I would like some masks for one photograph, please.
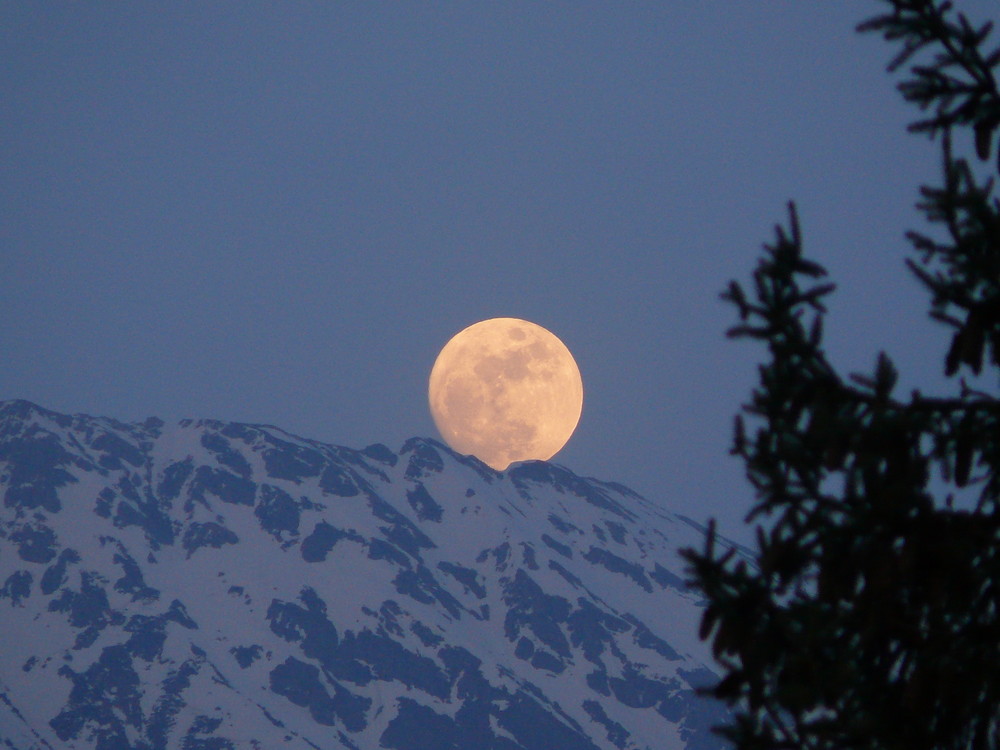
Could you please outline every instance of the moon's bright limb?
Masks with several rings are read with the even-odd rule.
[[[512,462],[531,459],[547,460],[560,450],[573,434],[582,412],[583,388],[580,372],[572,355],[559,338],[541,326],[517,318],[494,318],[477,323],[456,334],[439,353],[429,379],[429,408],[437,427],[447,443],[458,452],[473,455],[501,472]]]

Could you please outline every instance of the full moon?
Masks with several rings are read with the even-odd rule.
[[[501,472],[516,460],[548,460],[563,447],[574,432],[582,412],[583,388],[580,372],[572,355],[559,338],[541,326],[517,318],[494,318],[477,323],[459,332],[442,349],[433,366],[429,382],[429,405],[437,428],[448,444],[459,453],[471,454]]]

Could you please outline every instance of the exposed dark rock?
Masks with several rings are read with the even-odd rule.
[[[286,698],[297,706],[307,707],[313,720],[322,725],[333,726],[339,718],[346,730],[358,732],[366,726],[365,713],[371,704],[371,700],[353,694],[338,684],[334,684],[334,696],[330,695],[325,686],[320,681],[318,668],[289,656],[284,662],[273,669],[270,674],[270,687],[273,692]]]
[[[610,697],[611,692],[606,672],[602,669],[588,673],[586,677],[586,682],[590,689],[605,697]]]
[[[549,535],[544,533],[541,538],[544,543],[552,549],[564,557],[572,559],[573,555],[572,549],[568,546],[558,542]]]
[[[114,556],[114,562],[121,566],[123,574],[114,584],[115,590],[123,593],[130,594],[133,601],[143,601],[148,602],[156,600],[160,593],[157,589],[146,585],[141,568],[135,560],[119,546],[119,550]]]
[[[401,450],[401,454],[410,454],[405,475],[406,479],[420,479],[441,472],[444,467],[444,462],[437,448],[429,441],[418,439],[411,439],[405,443]]]
[[[378,518],[391,524],[387,527],[380,527],[387,539],[415,558],[420,558],[421,549],[429,549],[435,546],[431,539],[426,535],[411,521],[390,504],[376,495],[370,495],[368,499],[371,512]]]
[[[254,506],[256,487],[255,483],[248,479],[229,472],[202,465],[197,468],[189,491],[191,500],[197,500],[207,507],[209,503],[206,496],[211,494],[226,503],[238,505]]]
[[[610,719],[598,701],[588,700],[583,702],[583,708],[593,719],[604,727],[607,733],[607,737],[617,748],[625,748],[627,742],[630,736],[628,732],[621,724]]]
[[[169,502],[180,497],[180,492],[184,484],[194,472],[194,463],[192,458],[188,457],[187,459],[171,464],[164,469],[163,474],[157,489],[159,496],[165,501]]]
[[[341,659],[359,662],[368,666],[375,678],[384,681],[397,681],[411,689],[415,689],[443,700],[448,698],[450,690],[450,681],[431,658],[415,654],[391,638],[366,630],[356,633],[346,633],[338,650]]]
[[[566,621],[571,609],[569,603],[562,597],[546,594],[539,585],[522,570],[518,570],[512,583],[506,588],[503,598],[509,607],[504,626],[507,639],[511,641],[518,637],[522,629],[526,627],[533,633],[538,640],[560,656],[571,657],[569,643],[560,626]]]
[[[233,647],[229,650],[241,668],[245,669],[252,665],[257,660],[261,658],[263,651],[262,647],[256,644],[249,646],[239,646]]]
[[[125,645],[130,655],[149,662],[160,657],[167,636],[166,629],[167,618],[160,616],[133,615],[125,625],[125,630],[131,634]]]
[[[612,521],[605,521],[605,526],[609,531],[614,541],[622,545],[626,544],[626,530],[622,524]]]
[[[250,479],[252,472],[251,466],[245,457],[237,450],[233,448],[225,437],[218,433],[204,432],[201,438],[201,444],[212,453],[220,464],[245,479]]]
[[[165,503],[161,504],[155,496],[145,490],[141,493],[127,476],[122,476],[115,486],[116,494],[122,498],[117,504],[113,521],[116,528],[122,529],[132,526],[137,526],[143,530],[153,550],[159,549],[160,545],[172,545],[174,541],[174,530],[170,519],[165,510],[169,505]]]
[[[359,493],[359,489],[352,473],[345,467],[332,463],[326,466],[320,479],[320,488],[326,493],[342,497],[356,497]]]
[[[542,707],[537,701],[522,693],[513,695],[506,708],[499,712],[498,720],[501,727],[512,734],[525,750],[599,750],[588,738],[575,728],[568,726]]]
[[[362,454],[379,462],[387,465],[391,467],[396,465],[398,458],[388,447],[380,443],[375,443],[362,450]]]
[[[306,657],[317,660],[330,670],[337,671],[339,659],[337,652],[339,637],[336,627],[328,620],[326,604],[312,588],[304,587],[300,593],[299,599],[305,606],[275,599],[271,602],[266,617],[272,632],[290,642],[299,643]]]
[[[650,573],[650,577],[663,588],[672,588],[679,591],[686,591],[688,587],[687,583],[681,578],[668,570],[658,563],[656,563],[652,572]]]
[[[184,737],[182,750],[236,750],[237,746],[228,738],[213,735],[222,722],[221,717],[210,717],[201,715],[196,717]]]
[[[96,739],[96,748],[110,750],[130,747],[127,727],[137,732],[143,725],[140,679],[133,667],[132,659],[124,645],[115,645],[103,649],[98,660],[81,673],[76,673],[68,666],[61,667],[58,673],[73,682],[67,705],[49,723],[63,742],[80,739],[83,733]]]
[[[438,563],[438,568],[454,578],[461,583],[466,591],[471,591],[477,598],[481,599],[485,598],[487,592],[483,584],[479,582],[480,575],[474,570],[455,563],[445,562]]]
[[[162,683],[160,696],[153,706],[147,721],[149,739],[152,748],[166,747],[169,735],[175,724],[177,715],[184,707],[186,702],[184,693],[190,685],[190,680],[199,673],[201,666],[205,661],[201,658],[185,659],[175,670],[171,671]]]
[[[572,532],[582,535],[583,533],[579,528],[559,517],[554,514],[549,514],[547,520],[559,531],[564,534],[568,534]]]
[[[410,506],[416,513],[419,520],[423,521],[427,520],[435,522],[440,522],[443,515],[443,509],[434,499],[423,485],[418,483],[415,488],[407,491],[407,500]]]
[[[28,598],[31,594],[32,576],[29,571],[24,570],[22,571],[16,571],[10,574],[0,589],[0,598],[10,598],[12,606],[19,606],[21,601]]]
[[[326,462],[322,454],[315,450],[283,441],[279,441],[269,435],[266,440],[274,446],[263,451],[262,455],[268,476],[275,479],[283,479],[300,482],[305,479],[317,476]]]
[[[287,492],[269,484],[261,484],[258,503],[255,509],[255,514],[264,530],[273,535],[280,538],[281,532],[298,533],[300,518],[300,511],[297,503]]]
[[[678,683],[669,684],[643,676],[631,667],[625,670],[623,677],[612,677],[608,680],[612,693],[619,702],[632,708],[651,708],[661,702],[669,699],[674,691],[679,687]]]
[[[324,561],[328,554],[341,539],[348,538],[357,541],[362,541],[358,535],[337,528],[324,521],[319,521],[313,530],[302,542],[300,548],[300,553],[304,561],[312,563]]]
[[[581,648],[586,659],[602,666],[601,656],[607,647],[619,634],[629,631],[632,626],[625,620],[602,610],[586,599],[581,598],[577,600],[577,607],[567,619],[567,627],[570,633],[570,639],[573,646]]]
[[[112,432],[103,432],[90,443],[91,447],[101,452],[98,463],[107,470],[123,470],[125,462],[133,467],[140,467],[144,465],[145,458],[141,450]]]
[[[454,618],[459,618],[462,610],[460,603],[440,585],[431,572],[421,564],[414,570],[401,570],[392,581],[398,593],[411,597],[420,602],[430,604],[436,601]]]
[[[583,556],[588,562],[602,566],[611,572],[627,576],[648,592],[652,592],[652,586],[645,574],[644,569],[639,565],[616,555],[602,548],[592,546]]]
[[[559,575],[576,588],[581,589],[585,588],[580,578],[571,573],[563,566],[555,560],[549,560],[548,565],[549,569],[556,571]]]
[[[369,541],[369,558],[375,560],[388,560],[401,567],[406,568],[412,568],[411,558],[395,546],[381,539],[376,538]]]
[[[34,563],[49,563],[56,555],[56,536],[52,529],[47,526],[24,525],[13,532],[10,536],[11,541],[18,545],[18,556],[24,561]]]
[[[643,623],[633,616],[627,614],[624,618],[635,626],[634,635],[636,644],[643,648],[649,649],[654,651],[670,661],[676,661],[681,659],[680,655],[664,640],[652,633],[650,629]]]
[[[399,710],[380,737],[380,746],[397,750],[455,750],[464,746],[459,744],[454,720],[414,701],[404,697],[399,699]]]
[[[74,550],[68,549],[64,549],[60,554],[56,563],[47,568],[42,577],[40,586],[43,594],[48,595],[54,592],[65,583],[67,566],[72,563],[77,563],[81,560],[79,556]]]
[[[70,624],[76,628],[95,627],[99,630],[121,617],[111,610],[107,595],[101,583],[101,579],[94,572],[82,571],[80,578],[80,590],[64,588],[56,598],[49,602],[48,611],[66,613]]]
[[[197,623],[191,618],[183,604],[176,599],[173,599],[167,612],[163,617],[169,621],[176,622],[186,629],[193,630],[198,629]]]
[[[226,527],[214,522],[198,523],[193,521],[186,530],[183,536],[182,545],[189,557],[197,550],[204,547],[219,548],[227,544],[235,544],[239,542],[238,536]]]
[[[435,633],[429,628],[419,621],[415,621],[411,625],[412,632],[417,635],[423,645],[429,647],[439,646],[444,641],[443,637]]]
[[[57,493],[58,489],[77,480],[66,468],[74,464],[74,458],[62,445],[56,435],[30,426],[26,430],[26,434],[18,436],[8,433],[13,424],[0,437],[0,464],[6,463],[8,475],[4,497],[4,506],[29,510],[40,508],[55,514],[62,508]]]
[[[523,564],[529,569],[536,572],[539,568],[537,562],[534,547],[530,544],[526,542],[521,542],[522,556]]]
[[[564,671],[566,667],[565,663],[557,657],[546,651],[536,651],[530,661],[532,668],[544,670],[558,674]]]
[[[102,518],[110,518],[112,506],[116,496],[112,489],[106,487],[99,492],[95,501],[94,512]]]
[[[636,518],[634,513],[628,510],[619,502],[614,500],[597,486],[574,474],[562,467],[542,461],[527,461],[517,465],[507,472],[511,479],[522,495],[530,497],[530,484],[538,484],[552,486],[558,490],[579,497],[594,506],[633,522]]]

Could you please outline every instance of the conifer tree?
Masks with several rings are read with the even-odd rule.
[[[1000,207],[992,181],[1000,171],[1000,99],[996,78],[1000,48],[989,49],[991,24],[975,25],[942,0],[883,0],[883,12],[858,26],[859,31],[879,33],[897,48],[888,69],[903,73],[899,91],[922,112],[909,130],[929,135],[941,150],[941,182],[920,188],[918,207],[928,227],[906,234],[913,251],[905,263],[929,293],[930,317],[952,330],[950,346],[939,354],[951,389],[946,395],[898,394],[896,369],[887,354],[879,354],[872,374],[841,377],[823,350],[824,299],[834,290],[821,266],[806,257],[794,205],[758,263],[750,291],[734,281],[722,296],[738,310],[739,322],[728,335],[763,342],[769,351],[756,388],[736,421],[733,452],[743,460],[756,497],[747,520],[756,525],[757,545],[751,560],[718,548],[712,527],[704,550],[685,550],[693,583],[708,599],[701,629],[723,671],[711,693],[734,707],[734,722],[719,730],[739,748],[894,748],[1000,748],[1000,405],[996,389],[1000,372]],[[973,497],[967,508],[952,502],[957,495]]]

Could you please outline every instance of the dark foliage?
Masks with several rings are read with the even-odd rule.
[[[742,458],[757,498],[747,520],[757,524],[757,551],[750,562],[716,549],[711,531],[705,550],[685,550],[693,581],[708,599],[700,635],[710,640],[724,676],[710,692],[734,706],[735,721],[720,730],[741,748],[1000,748],[1000,404],[995,395],[968,386],[965,376],[1000,374],[1000,204],[985,173],[995,176],[1000,100],[994,75],[1000,61],[1000,49],[987,50],[991,25],[976,26],[940,0],[885,0],[886,12],[858,26],[901,46],[889,70],[908,69],[899,90],[925,114],[910,128],[940,142],[943,164],[942,184],[922,187],[919,206],[930,225],[928,234],[908,233],[916,255],[906,264],[931,294],[930,316],[953,329],[951,345],[943,355],[944,374],[958,379],[952,396],[895,395],[897,372],[888,356],[880,353],[872,375],[839,376],[822,349],[823,300],[833,289],[822,267],[804,257],[795,208],[755,270],[750,294],[734,281],[722,296],[736,307],[741,321],[729,335],[764,342],[770,354],[743,416],[737,416],[733,452]],[[959,491],[974,498],[970,509],[956,509],[952,496]],[[955,155],[961,146],[976,154],[972,163]]]

